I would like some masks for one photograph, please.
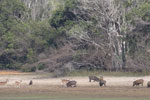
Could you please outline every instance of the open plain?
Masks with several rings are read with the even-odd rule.
[[[79,77],[70,77],[52,78],[47,76],[49,75],[29,74],[21,74],[19,73],[15,74],[11,73],[13,74],[1,74],[0,77],[0,81],[3,81],[7,79],[9,80],[7,84],[5,85],[0,86],[0,100],[150,100],[150,88],[146,88],[146,83],[150,80],[150,76],[136,77],[122,77],[104,76],[104,78],[107,82],[106,85],[108,86],[104,87],[99,87],[99,86],[98,82],[89,82],[88,77],[89,76]],[[77,82],[77,87],[69,88],[71,87],[67,88],[61,81],[63,79],[76,80]],[[132,85],[133,81],[140,78],[144,79],[144,86],[134,87]],[[18,87],[15,83],[15,82],[21,80],[23,80],[22,81]],[[33,85],[28,85],[30,80],[34,81],[33,82]]]

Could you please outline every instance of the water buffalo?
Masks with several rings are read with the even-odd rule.
[[[139,86],[141,84],[143,87],[144,80],[142,79],[137,79],[139,80],[135,80],[133,83],[133,86]]]
[[[105,87],[106,85],[106,80],[99,80],[99,83],[100,87],[104,85]]]
[[[92,79],[94,82],[96,81],[99,82],[100,79],[98,77],[94,76],[89,76],[89,81],[90,83]]]
[[[70,81],[65,85],[68,87],[76,87],[77,82],[75,81]]]
[[[147,87],[150,88],[150,81],[147,82]]]

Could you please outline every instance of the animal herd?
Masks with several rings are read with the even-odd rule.
[[[106,86],[106,82],[108,82],[102,78],[104,77],[102,75],[99,79],[97,76],[89,76],[88,79],[89,77],[89,82],[93,82],[91,81],[96,82],[98,82],[100,87],[102,86]],[[76,87],[77,85],[77,81],[73,80],[63,79],[61,81],[63,85],[67,86],[68,87]],[[143,79],[140,79],[133,81],[133,87],[136,86],[141,86],[139,85],[143,86],[144,82],[144,80]],[[9,81],[7,78],[5,81],[0,81],[0,87],[2,85],[6,85]],[[22,82],[22,80],[18,80],[20,81],[15,81],[14,85],[15,83],[15,86],[20,86]],[[28,84],[29,85],[33,85],[33,81],[31,79]],[[147,82],[147,87],[150,88],[150,81]]]
[[[102,86],[106,86],[106,80],[103,79],[103,77],[102,75],[99,79],[97,76],[89,76],[89,82],[93,82],[91,81],[95,82],[99,82],[99,86],[101,87]],[[63,86],[64,85],[66,85],[68,87],[76,87],[77,85],[77,81],[73,80],[71,81],[67,79],[62,79]],[[143,86],[144,80],[142,79],[136,79],[138,80],[133,81],[133,88],[135,86],[139,86],[139,85]],[[147,82],[147,87],[150,88],[150,81]]]
[[[7,79],[4,81],[0,81],[0,86],[4,86],[8,84],[9,80]],[[16,86],[20,86],[22,82],[22,80],[18,80],[20,81],[15,81],[14,84]],[[31,85],[33,84],[32,80],[30,80],[28,84]]]

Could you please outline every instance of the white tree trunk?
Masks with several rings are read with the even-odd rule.
[[[98,24],[95,27],[99,28],[104,30],[107,35],[108,33],[109,44],[106,45],[110,45],[109,46],[108,50],[109,49],[111,50],[112,64],[112,69],[119,70],[123,68],[125,68],[125,45],[124,47],[125,41],[121,38],[124,38],[126,33],[125,31],[126,29],[126,24],[124,20],[125,11],[122,6],[120,2],[118,3],[115,2],[115,0],[81,0],[80,2],[81,4],[78,11],[75,11],[76,14],[81,15],[79,14],[85,15],[84,18],[80,17],[79,20],[84,20],[85,22],[86,17],[91,17],[96,19]],[[124,28],[123,32],[122,29],[122,28]]]

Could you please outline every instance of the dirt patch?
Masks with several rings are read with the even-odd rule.
[[[20,74],[18,75],[22,74],[26,74],[28,73],[24,73],[19,71],[6,71],[8,70],[4,71],[5,70],[1,71],[0,70],[0,75],[16,75]]]
[[[126,86],[120,87],[113,86],[111,87],[100,87],[96,86],[92,87],[92,86],[89,87],[85,86],[81,86],[74,88],[68,88],[56,86],[52,86],[48,85],[46,86],[23,86],[18,88],[12,87],[0,88],[1,89],[0,94],[0,96],[6,96],[8,93],[11,96],[22,96],[39,95],[48,95],[52,97],[70,97],[79,98],[77,97],[84,98],[101,98],[108,97],[106,98],[117,97],[150,97],[150,89],[143,87],[134,87],[136,88],[130,87],[124,87]]]
[[[10,81],[7,84],[7,86],[13,86],[14,82],[20,80],[22,80],[21,86],[22,84],[23,86],[28,84],[30,80],[33,80],[33,84],[36,85],[45,85],[60,86],[64,86],[62,82],[61,81],[62,79],[73,80],[77,81],[77,86],[99,86],[99,83],[97,82],[89,82],[88,76],[84,77],[70,77],[54,78],[49,78],[51,77],[44,78],[45,76],[44,77],[40,75],[32,74],[28,75],[30,74],[21,74],[23,73],[17,74],[17,71],[16,74],[1,75],[0,77],[0,81],[3,80],[9,79],[8,80]],[[147,82],[150,81],[150,76],[138,77],[113,77],[109,76],[105,77],[104,75],[104,80],[106,80],[106,86],[131,86],[132,88],[133,82],[134,81],[138,79],[144,79],[144,84],[145,88],[147,86]]]
[[[56,97],[73,97],[78,98],[76,97],[91,98],[110,97],[150,97],[150,89],[146,87],[147,81],[149,81],[150,80],[150,76],[140,77],[104,77],[104,78],[107,82],[106,87],[99,87],[99,86],[98,82],[89,82],[88,77],[73,77],[53,78],[39,78],[39,76],[33,75],[2,75],[1,77],[0,75],[0,80],[10,79],[9,80],[9,82],[4,86],[0,86],[0,97],[3,96],[8,96],[8,93],[11,96],[21,96],[40,95],[44,95]],[[77,87],[73,88],[68,88],[61,83],[62,78],[63,79],[76,80],[77,82]],[[144,79],[144,86],[142,87],[133,87],[132,85],[133,81],[140,78]],[[15,82],[21,80],[22,80],[21,85],[19,86],[15,86]],[[33,80],[33,85],[30,86],[28,85],[30,80]]]

